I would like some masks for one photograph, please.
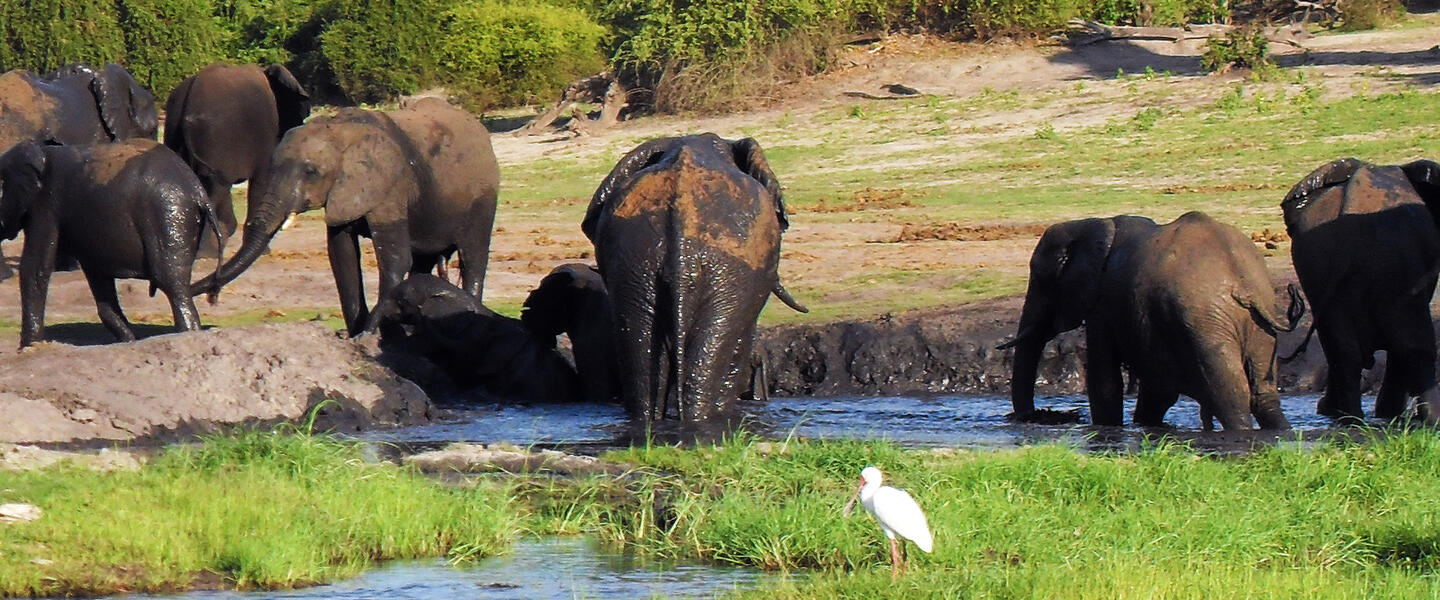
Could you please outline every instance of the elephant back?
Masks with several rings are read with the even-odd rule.
[[[1302,234],[1344,216],[1368,215],[1397,210],[1409,216],[1410,212],[1424,209],[1424,205],[1405,173],[1398,167],[1373,165],[1354,159],[1343,159],[1323,166],[1296,185],[1282,202],[1287,228],[1292,236]]]
[[[27,71],[13,70],[0,75],[0,153],[23,140],[43,139],[53,127],[52,119],[58,107],[55,99],[39,91],[36,86],[36,77]]]
[[[164,142],[197,171],[227,183],[243,181],[250,178],[259,164],[264,164],[278,141],[279,119],[275,101],[263,72],[258,67],[216,63],[208,66],[176,87],[167,101]]]

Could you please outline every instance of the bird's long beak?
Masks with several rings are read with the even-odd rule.
[[[858,500],[860,495],[861,489],[863,489],[864,481],[862,478],[855,492],[845,506],[842,513],[842,516],[847,517],[852,511],[854,506]]]

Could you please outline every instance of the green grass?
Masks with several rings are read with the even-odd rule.
[[[1136,455],[1086,454],[1056,445],[992,451],[907,450],[886,442],[761,441],[743,432],[719,444],[688,448],[649,446],[608,453],[604,459],[632,466],[627,477],[481,479],[473,488],[448,487],[398,466],[365,462],[360,446],[316,437],[250,433],[168,450],[140,471],[104,474],[63,467],[28,473],[0,473],[0,502],[34,502],[46,512],[38,522],[0,527],[0,596],[182,588],[203,572],[242,587],[281,588],[344,577],[386,559],[446,555],[458,560],[500,553],[517,535],[589,533],[647,556],[750,566],[787,574],[737,596],[763,598],[1419,598],[1440,595],[1440,498],[1434,494],[1440,463],[1440,437],[1433,431],[1391,432],[1382,439],[1273,447],[1239,459],[1204,456],[1162,440]],[[863,465],[881,466],[891,484],[908,489],[926,510],[936,543],[934,555],[910,548],[910,575],[891,585],[883,535],[866,514],[840,516]]]
[[[365,464],[358,447],[305,436],[251,433],[211,440],[200,447],[173,447],[140,471],[99,474],[69,467],[24,473],[0,473],[0,500],[38,504],[45,512],[39,521],[0,529],[0,593],[6,596],[92,594],[184,588],[200,573],[212,573],[238,587],[286,588],[356,574],[381,560],[440,555],[459,548],[469,555],[482,556],[501,552],[522,526],[503,485],[485,485],[467,490],[449,489],[393,464]],[[54,564],[36,564],[38,558]]]

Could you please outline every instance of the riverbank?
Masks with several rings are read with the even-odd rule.
[[[1063,597],[1070,598],[1276,598],[1433,597],[1440,588],[1431,574],[1440,563],[1434,474],[1440,467],[1440,437],[1428,430],[1316,445],[1271,447],[1242,458],[1210,458],[1164,442],[1136,455],[1083,455],[1059,445],[997,451],[907,450],[882,442],[763,441],[741,434],[720,444],[692,448],[644,447],[604,454],[599,461],[624,470],[566,477],[514,474],[454,476],[444,485],[413,468],[379,460],[362,445],[300,435],[252,433],[167,449],[138,470],[103,472],[57,466],[31,472],[0,472],[0,500],[40,506],[43,516],[32,522],[0,526],[0,596],[77,595],[215,587],[286,588],[349,576],[386,559],[445,555],[457,563],[501,552],[522,535],[589,533],[647,556],[745,565],[797,576],[771,579],[740,597],[797,598]],[[927,511],[936,542],[934,555],[909,549],[910,574],[892,586],[883,535],[868,516],[839,514],[863,465],[884,468],[889,483],[908,489]]]

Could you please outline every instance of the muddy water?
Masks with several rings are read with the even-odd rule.
[[[349,580],[299,590],[260,592],[202,591],[170,596],[126,596],[130,599],[172,598],[178,600],[252,600],[260,598],[430,600],[457,598],[480,600],[516,599],[569,600],[573,598],[622,599],[659,597],[676,598],[712,597],[733,589],[753,586],[763,575],[751,569],[644,560],[628,554],[611,551],[586,538],[570,537],[516,542],[508,554],[453,568],[441,560],[393,562]]]
[[[1258,444],[1299,437],[1314,438],[1330,430],[1331,420],[1315,415],[1316,395],[1282,397],[1283,409],[1295,429],[1283,435],[1257,432],[1202,432],[1196,403],[1183,400],[1167,414],[1168,428],[1094,427],[1081,423],[1043,424],[1016,424],[1004,419],[1011,407],[1007,398],[951,396],[936,397],[782,398],[745,409],[746,428],[766,437],[881,439],[912,447],[998,448],[1059,441],[1089,450],[1132,450],[1147,444],[1145,439],[1164,434],[1189,442],[1202,451],[1244,451]],[[487,443],[504,441],[523,446],[537,445],[599,450],[629,444],[635,439],[623,410],[617,406],[571,405],[488,405],[453,412],[446,423],[374,432],[366,436],[370,440],[427,445],[456,441]],[[1082,395],[1037,399],[1037,407],[1072,413],[1088,421],[1088,403]],[[1130,399],[1125,414],[1134,410]]]

